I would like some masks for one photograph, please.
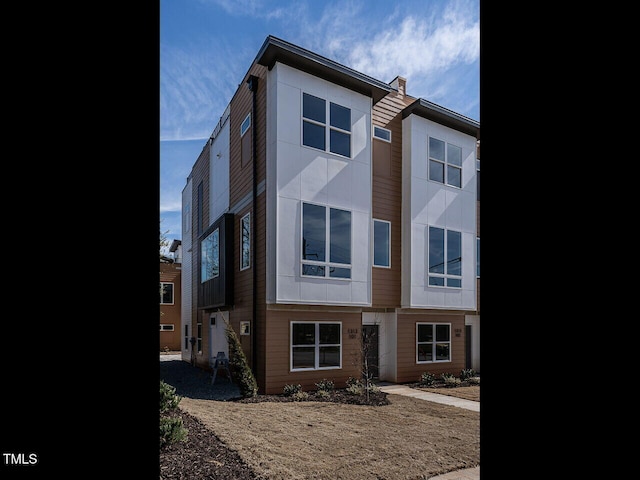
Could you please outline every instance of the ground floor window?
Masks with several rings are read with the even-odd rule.
[[[174,331],[174,325],[172,324],[160,324],[160,331]]]
[[[197,323],[197,351],[200,355],[202,352],[202,323]]]
[[[416,323],[417,333],[417,363],[426,363],[446,361],[451,361],[451,324],[437,323]]]
[[[305,370],[333,369],[341,368],[342,333],[341,332],[342,324],[338,322],[291,322],[291,344],[290,367],[292,371]]]
[[[184,325],[184,349],[187,350],[188,350],[189,346],[189,327],[188,325]]]

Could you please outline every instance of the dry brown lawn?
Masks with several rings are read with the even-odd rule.
[[[183,398],[180,404],[181,409],[197,418],[230,448],[238,452],[244,461],[261,477],[271,480],[343,479],[354,480],[389,479],[422,479],[455,470],[477,466],[480,461],[480,418],[478,412],[409,397],[389,394],[390,405],[376,407],[325,402],[266,402],[254,403],[226,402],[187,398]]]

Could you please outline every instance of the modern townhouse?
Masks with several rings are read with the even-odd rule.
[[[168,250],[173,256],[160,256],[160,329],[159,334],[160,350],[181,351],[181,318],[182,312],[181,297],[182,293],[181,244],[181,240],[173,240]]]
[[[265,41],[195,163],[183,191],[182,358],[206,368],[218,351],[228,352],[225,330],[227,322],[236,330],[262,393],[281,393],[286,384],[300,384],[306,389],[315,389],[315,383],[326,377],[342,387],[349,377],[360,377],[364,353],[380,381],[415,382],[423,372],[459,374],[464,367],[480,371],[479,342],[479,122],[406,93],[406,79],[399,77],[387,84],[271,35]]]

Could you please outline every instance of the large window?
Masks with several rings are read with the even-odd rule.
[[[342,336],[341,323],[319,322],[291,322],[291,351],[290,366],[291,370],[313,370],[341,368],[341,342]]]
[[[428,284],[431,286],[461,287],[462,266],[461,249],[461,233],[457,231],[443,229],[429,226],[428,253]]]
[[[174,304],[174,283],[160,282],[160,304]]]
[[[462,148],[457,146],[429,136],[429,179],[437,182],[442,183],[460,188],[462,183]]]
[[[329,151],[346,157],[351,157],[351,109],[332,102],[327,102],[323,99],[303,92],[302,125],[302,141],[303,145],[326,151],[329,144]],[[327,116],[329,121],[327,126]]]
[[[380,220],[373,220],[374,236],[374,258],[373,265],[379,267],[390,267],[390,260],[391,222]]]
[[[440,324],[418,323],[416,336],[417,340],[417,363],[442,362],[451,360],[451,324]]]
[[[351,212],[339,209],[316,205],[303,202],[302,215],[302,275],[307,276],[351,279]]]
[[[201,243],[201,282],[203,283],[208,280],[212,279],[219,276],[219,229],[217,228],[207,236]]]
[[[240,270],[244,270],[250,267],[250,213],[248,213],[242,217],[240,229],[241,229],[241,242],[240,249],[241,247],[240,258]]]

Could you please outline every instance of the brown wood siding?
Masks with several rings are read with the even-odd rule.
[[[372,308],[380,307],[391,308],[400,307],[401,283],[401,219],[402,173],[402,121],[401,110],[416,100],[412,97],[393,93],[380,100],[372,109],[372,124],[391,130],[391,143],[376,139],[372,141],[373,168],[372,187],[372,217],[375,219],[391,221],[391,268],[384,268],[372,267]],[[387,157],[389,163],[387,168]]]
[[[235,246],[234,257],[234,286],[235,304],[230,316],[232,320],[231,324],[238,334],[240,321],[250,321],[251,335],[239,336],[245,354],[252,368],[254,364],[253,339],[257,334],[256,355],[257,369],[254,374],[258,383],[260,393],[264,393],[265,345],[266,285],[265,281],[266,269],[266,196],[264,192],[258,196],[255,210],[251,203],[236,214],[234,229]],[[257,184],[266,179],[266,67],[254,65],[244,78],[230,103],[230,157],[229,180],[230,192],[229,199],[231,208],[247,195],[251,195],[253,190],[253,136],[256,132]],[[240,224],[241,219],[247,212],[251,212],[252,218],[252,246],[255,250],[255,260],[252,251],[251,267],[240,272],[240,245],[241,241]],[[253,104],[253,92],[249,90],[247,83],[250,74],[259,78],[256,99],[256,112],[252,112]],[[241,138],[240,127],[242,122],[250,111],[252,115],[250,129]],[[257,275],[256,319],[253,318],[253,283],[254,267]]]
[[[428,372],[438,376],[443,373],[449,373],[459,376],[461,371],[465,366],[465,314],[426,313],[422,314],[408,314],[398,313],[397,318],[397,382],[402,383],[418,381],[422,373]],[[451,362],[424,364],[418,364],[416,360],[416,323],[451,323]],[[460,336],[456,336],[459,332]]]
[[[335,383],[336,388],[345,388],[347,379],[351,376],[356,378],[360,377],[359,358],[361,350],[361,334],[362,322],[360,313],[333,311],[308,311],[291,309],[285,311],[267,310],[267,319],[269,328],[266,334],[266,342],[269,348],[265,359],[268,365],[264,382],[266,394],[281,394],[285,385],[290,384],[300,384],[305,391],[316,390],[315,383],[325,378],[331,380]],[[290,325],[292,321],[331,321],[342,322],[342,368],[338,369],[290,372]]]
[[[192,336],[197,338],[197,322],[203,318],[202,312],[197,308],[198,302],[197,297],[200,267],[199,263],[199,234],[205,231],[209,223],[209,196],[210,192],[209,183],[210,161],[210,142],[207,142],[204,146],[202,151],[194,165],[191,172],[192,190],[192,249],[191,262],[192,260],[191,281],[193,286],[192,291],[191,312],[192,324],[190,330]],[[204,318],[202,328],[203,354],[196,354],[196,362],[199,366],[208,367],[208,336],[209,332],[208,323],[208,313],[205,320]],[[202,231],[198,232],[196,228],[198,211],[197,200],[197,188],[201,181],[203,185],[202,214]]]
[[[181,350],[181,340],[182,336],[181,327],[181,268],[180,264],[174,264],[160,263],[160,282],[173,283],[173,304],[160,304],[160,324],[170,324],[174,326],[174,331],[159,331],[160,351],[168,350],[177,351]]]

